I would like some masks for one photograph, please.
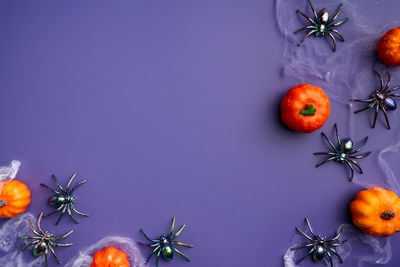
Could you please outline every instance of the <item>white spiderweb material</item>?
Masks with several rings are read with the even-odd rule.
[[[296,13],[297,8],[312,18],[312,12],[307,0],[276,0],[276,18],[279,29],[284,38],[283,61],[283,75],[300,83],[309,83],[317,85],[324,89],[330,99],[340,104],[348,110],[349,136],[360,136],[361,133],[354,134],[355,129],[353,112],[363,106],[348,100],[353,99],[367,99],[375,89],[379,88],[379,81],[373,70],[378,71],[386,82],[386,71],[390,72],[393,78],[393,84],[400,85],[400,70],[387,67],[380,62],[376,55],[376,46],[381,36],[389,29],[398,26],[395,21],[391,26],[382,27],[378,22],[370,23],[359,11],[353,1],[349,0],[338,1],[326,0],[312,0],[314,7],[317,13],[323,8],[327,8],[333,17],[339,4],[343,3],[342,11],[338,19],[351,18],[348,22],[336,28],[345,37],[345,42],[337,41],[337,49],[335,53],[332,52],[332,40],[328,37],[308,37],[300,47],[296,46],[307,32],[306,30],[296,34],[292,32],[310,24],[305,18]],[[391,260],[391,239],[364,235],[361,231],[352,225],[344,224],[344,230],[341,239],[348,239],[347,243],[337,249],[345,262],[345,266],[364,266],[364,263],[377,264],[385,264]],[[355,176],[353,182],[367,188],[377,185],[393,191],[399,195],[400,184],[384,157],[388,152],[397,152],[400,146],[400,134],[398,126],[392,130],[394,141],[385,147],[381,148],[377,158],[378,164],[384,175],[383,179],[378,184],[370,182]],[[284,267],[294,267],[296,261],[304,255],[305,250],[295,251],[288,249],[284,256]],[[296,234],[290,248],[304,244],[304,238]],[[397,110],[390,112],[389,117],[395,118],[398,114]],[[386,127],[379,124],[382,114],[378,114],[377,126]],[[300,265],[304,265],[311,259],[306,259]],[[372,117],[371,113],[364,116]]]
[[[13,160],[10,165],[11,166],[0,167],[0,182],[1,182],[14,179],[16,176],[18,172],[19,168],[21,164],[20,161],[16,160]],[[1,186],[0,188],[0,193],[1,191]]]
[[[0,258],[0,266],[5,267],[39,267],[44,266],[44,257],[36,257],[32,260],[32,251],[28,248],[20,253],[17,251],[24,246],[28,241],[23,241],[16,238],[22,236],[31,236],[32,234],[29,224],[29,217],[32,217],[32,222],[35,226],[36,222],[33,215],[29,213],[25,213],[5,222],[0,228],[0,250],[3,252],[8,253]],[[31,255],[26,255],[26,253],[30,253]]]
[[[145,266],[145,260],[140,252],[138,247],[135,241],[129,238],[123,237],[114,236],[110,236],[103,239],[92,245],[80,252],[76,257],[71,259],[65,266],[68,267],[89,267],[92,261],[94,255],[97,251],[105,248],[109,246],[115,246],[116,248],[124,250],[127,254],[131,267],[141,267]]]

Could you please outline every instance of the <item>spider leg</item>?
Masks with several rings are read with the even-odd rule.
[[[56,240],[60,240],[65,238],[74,232],[74,230],[73,230],[69,231],[69,232],[65,234],[60,237],[56,238],[53,239]]]
[[[366,144],[368,140],[368,135],[363,141],[361,146],[354,151],[353,151],[349,154],[354,154],[358,152],[363,149]]]
[[[76,173],[74,173],[71,177],[67,185],[66,189],[66,193],[70,192],[69,191],[69,188],[72,182],[76,175]]]
[[[397,87],[394,87],[388,91],[385,93],[387,93],[400,89],[400,86],[395,86]]]
[[[333,50],[335,53],[336,49],[336,41],[334,36],[328,31],[327,33],[330,38],[332,39],[333,43]]]
[[[148,241],[153,242],[159,242],[156,240],[152,239],[148,237],[142,229],[140,229],[140,232]]]
[[[147,244],[140,242],[136,242],[140,245],[146,247],[151,247],[158,246],[158,243],[152,244]]]
[[[43,230],[41,228],[41,221],[43,216],[43,212],[41,212],[38,218],[37,225],[38,229],[40,233],[44,234]]]
[[[293,33],[295,34],[301,31],[309,29],[315,29],[315,26],[308,26],[301,28],[297,30],[294,32]]]
[[[43,218],[46,218],[58,212],[62,209],[64,205],[61,205],[60,207],[53,211],[48,214],[44,215]]]
[[[387,78],[388,76],[386,87],[385,85],[384,92],[389,89],[389,88],[391,81],[391,77],[389,72],[387,72]]]
[[[171,240],[173,240],[180,235],[182,231],[185,227],[187,225],[184,224],[171,238]]]
[[[42,183],[40,183],[40,185],[50,190],[56,194],[60,195],[61,193],[58,191]]]
[[[148,263],[150,259],[154,254],[156,251],[157,253],[157,249],[158,250],[162,251],[160,249],[160,245],[158,245],[151,253],[148,257],[146,261],[146,263]]]
[[[357,167],[358,172],[361,174],[363,173],[362,169],[361,168],[357,162],[349,158],[348,160]]]
[[[315,251],[315,247],[311,249],[306,255],[296,262],[296,266],[297,265],[305,259]]]
[[[160,254],[161,254],[161,250],[159,250],[158,254],[157,252],[156,263],[156,267],[158,267],[158,263]]]
[[[296,250],[306,248],[313,246],[314,246],[314,243],[309,243],[309,244],[302,246],[301,246],[290,248],[290,250]]]
[[[297,227],[294,228],[299,232],[305,237],[311,241],[313,241],[315,240],[306,234],[301,230]]]
[[[389,129],[391,129],[387,114],[386,110],[382,105],[381,108],[383,112],[386,122],[388,130]]]
[[[345,240],[339,243],[336,243],[330,244],[331,246],[336,247],[340,246],[347,242],[347,240]]]
[[[346,18],[344,19],[339,21],[329,26],[332,27],[336,27],[348,21],[349,19],[350,18]]]
[[[301,15],[305,18],[310,22],[316,26],[318,26],[318,24],[312,19],[299,10],[296,10],[297,13]]]
[[[45,266],[47,267],[48,265],[48,249],[46,246],[45,253]]]
[[[315,236],[315,235],[313,231],[310,223],[308,219],[309,218],[305,218],[306,223],[308,227],[308,228],[313,236],[314,238]]]
[[[327,162],[335,159],[335,157],[331,157],[322,162],[316,165],[315,167],[318,167],[326,163]]]
[[[72,206],[73,211],[82,216],[89,216],[91,215],[80,212],[74,207],[73,203],[71,203],[71,208]]]
[[[33,228],[32,220],[30,216],[29,218],[29,221],[30,227],[33,233],[39,236],[41,236],[41,234]],[[43,234],[42,231],[41,233]]]
[[[298,44],[299,47],[304,41],[307,37],[316,32],[318,31],[316,30],[311,30],[310,32],[306,34]]]
[[[70,217],[78,224],[80,223],[73,217],[73,216],[71,212],[71,210],[69,206],[69,204],[67,204],[67,212]]]
[[[27,244],[20,249],[19,249],[17,253],[20,253],[21,252],[28,247],[35,244],[36,243],[40,241],[34,241],[32,242]]]
[[[378,72],[374,70],[374,72],[378,77],[380,81],[380,87],[378,91],[383,89],[384,84],[383,80],[381,76]]]
[[[372,128],[375,128],[376,121],[379,108],[379,105],[376,105],[374,116]]]
[[[339,36],[339,40],[342,42],[344,42],[344,38],[342,34],[338,31],[335,29],[329,29],[329,31],[333,32]]]
[[[69,193],[71,195],[76,188],[88,181],[88,179],[85,179],[81,181],[74,186]]]
[[[58,224],[65,213],[66,211],[67,206],[66,205],[62,205],[64,206],[63,210],[62,210],[60,215],[58,219],[55,224],[55,225],[59,225]]]
[[[336,147],[334,145],[331,141],[325,134],[325,133],[322,132],[321,135],[328,143],[334,151],[337,151]]]
[[[60,244],[56,243],[58,244],[53,244],[54,246],[59,247],[64,247],[71,246],[74,244],[72,243]]]
[[[329,247],[327,247],[332,253],[338,257],[340,263],[342,264],[343,262],[342,258],[340,256],[333,248]]]
[[[338,7],[335,15],[333,16],[331,20],[328,24],[328,25],[330,24],[337,19],[341,11],[341,9],[343,5],[342,2]]]
[[[346,160],[345,163],[349,168],[350,170],[350,174],[349,181],[351,182],[353,180],[354,176],[354,172],[353,168],[350,163]]]
[[[172,234],[174,229],[175,223],[175,215],[172,219],[171,228],[169,233],[167,237],[167,238],[171,237]]]
[[[312,154],[315,155],[329,155],[333,156],[337,154],[329,152],[328,152],[316,152]]]
[[[329,260],[331,267],[333,267],[333,262],[331,256],[331,255],[327,249],[326,252],[326,253],[329,259]]]
[[[308,2],[310,6],[312,11],[315,18],[316,19],[318,19],[318,16],[311,2],[311,0],[308,0]]]
[[[400,94],[388,94],[389,97],[400,97]],[[400,87],[399,88],[400,90]]]
[[[329,240],[326,241],[329,242],[337,240],[339,238],[343,231],[343,226],[342,226],[339,231],[335,237]]]
[[[48,245],[49,249],[53,255],[57,260],[59,263],[60,264],[62,264],[61,260],[59,259],[54,250],[52,247],[53,246],[49,246]]]
[[[366,157],[371,154],[371,151],[368,152],[362,155],[358,156],[351,156],[348,158],[355,159],[360,159]]]
[[[339,148],[341,145],[341,141],[338,130],[337,124],[336,123],[334,124],[335,132],[338,144]]]
[[[353,99],[350,101],[359,102],[371,102],[375,100],[374,98],[370,99]]]
[[[186,259],[184,260],[190,261],[190,259],[181,252],[174,247],[173,246],[173,250],[183,257],[184,258]]]
[[[52,177],[54,180],[57,186],[61,191],[61,192],[66,193],[62,186],[60,185],[57,179],[53,173]]]
[[[366,107],[356,111],[354,111],[355,114],[363,111],[369,109],[373,108],[377,103],[377,102],[375,99],[374,102],[371,103],[366,106]]]
[[[187,244],[175,241],[170,242],[175,245],[177,245],[189,247],[193,247],[193,245],[189,244]]]
[[[16,237],[19,239],[40,239],[38,240],[43,239],[41,237],[37,236],[25,236],[21,237]]]

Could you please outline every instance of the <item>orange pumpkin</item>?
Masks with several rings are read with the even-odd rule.
[[[120,250],[113,246],[110,246],[106,248],[98,251],[94,254],[92,263],[91,263],[90,267],[130,267],[130,264],[127,258],[127,254],[122,250]]]
[[[31,201],[31,193],[27,186],[23,183],[17,180],[13,180],[9,181],[5,181],[0,183],[0,217],[5,217],[10,218],[15,217],[25,211],[29,205]]]
[[[382,36],[378,44],[377,50],[379,58],[387,65],[394,66],[400,66],[400,27],[398,27],[388,31],[385,35]]]
[[[382,188],[378,186],[358,192],[354,200],[351,202],[350,207],[353,223],[365,233],[370,235],[389,236],[396,232],[400,231],[400,199],[394,192]]]
[[[321,128],[328,118],[330,113],[330,103],[328,98],[321,88],[308,84],[301,84],[290,89],[286,94],[281,103],[281,116],[282,120],[288,127],[294,131],[309,133]]]

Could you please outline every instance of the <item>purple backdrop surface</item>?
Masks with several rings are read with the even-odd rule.
[[[34,197],[28,211],[36,215],[42,210],[51,211],[46,201],[51,194],[38,183],[53,184],[49,176],[54,173],[64,184],[75,170],[79,179],[88,178],[89,182],[79,189],[77,208],[92,215],[88,218],[79,217],[79,226],[66,217],[54,228],[55,217],[46,219],[42,225],[58,234],[70,229],[76,230],[68,239],[76,244],[72,247],[58,250],[58,255],[66,262],[80,250],[109,235],[125,236],[140,240],[139,227],[153,235],[168,230],[171,217],[176,216],[178,224],[188,224],[181,237],[182,241],[195,244],[195,248],[183,250],[193,261],[188,263],[178,257],[171,263],[160,262],[160,266],[193,267],[216,266],[282,266],[282,256],[290,245],[297,225],[302,225],[305,215],[310,218],[316,231],[331,234],[339,224],[350,222],[347,206],[360,187],[347,181],[342,168],[328,163],[322,170],[313,167],[319,160],[311,154],[325,147],[320,138],[320,131],[310,134],[296,134],[283,127],[279,119],[278,107],[283,94],[295,83],[281,75],[283,39],[276,26],[273,0],[238,1],[233,0],[87,1],[0,1],[0,119],[2,126],[0,137],[0,165],[8,165],[13,158],[23,162],[18,178],[28,184]],[[379,144],[389,141],[400,128],[397,112],[390,113],[394,130],[388,132],[378,120],[378,128],[372,131],[365,118],[359,124],[357,140],[369,134],[370,140],[367,147],[374,154],[362,161],[366,176],[378,177],[383,175],[376,163]],[[367,1],[357,0],[359,7],[365,15],[383,25],[393,23],[398,17],[399,1]],[[322,130],[331,133],[333,123],[346,121],[346,111],[339,103],[332,102],[332,114]],[[389,153],[386,157],[396,175],[400,177],[399,153]],[[389,266],[400,266],[400,255],[395,253]],[[393,236],[393,250],[400,245],[399,236]],[[142,253],[146,255],[150,252],[143,248]]]

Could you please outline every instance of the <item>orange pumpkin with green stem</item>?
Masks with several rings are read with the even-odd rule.
[[[352,215],[353,223],[365,233],[370,235],[389,236],[396,232],[400,231],[400,199],[395,193],[378,186],[358,192],[355,198],[350,204],[350,208]]]
[[[388,31],[385,35],[383,35],[378,44],[377,49],[378,55],[381,60],[387,65],[394,66],[400,66],[400,27],[398,27]]]
[[[281,103],[281,116],[282,120],[288,127],[294,131],[308,133],[312,132],[322,127],[328,118],[330,113],[330,103],[328,98],[321,88],[308,84],[301,84],[290,89],[286,94]]]
[[[122,250],[120,250],[113,246],[110,246],[106,248],[98,251],[94,254],[92,263],[91,263],[90,267],[130,267],[130,264],[127,258],[127,254]]]
[[[25,211],[29,205],[31,201],[31,193],[27,186],[23,183],[17,180],[12,180],[8,181],[0,182],[0,217],[5,217],[10,218],[15,217]]]

